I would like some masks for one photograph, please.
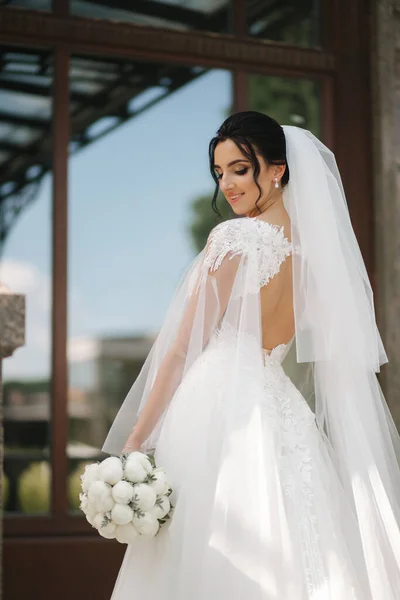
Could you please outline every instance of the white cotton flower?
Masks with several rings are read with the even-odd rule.
[[[92,515],[86,514],[86,518],[88,522],[89,522],[92,527],[94,527],[94,517]]]
[[[139,517],[136,514],[133,519],[133,524],[138,530],[140,534],[146,537],[154,537],[157,533],[159,529],[159,523],[157,518],[153,512],[145,512],[144,515]]]
[[[112,487],[108,496],[104,495],[99,502],[97,506],[99,511],[102,512],[106,513],[107,512],[111,512],[115,505],[115,501],[111,494],[112,494]]]
[[[88,499],[87,508],[86,506],[85,514],[90,516],[92,517],[96,516],[95,515],[98,511],[96,503]]]
[[[116,525],[112,521],[103,526],[103,523],[106,516],[104,513],[97,513],[93,520],[92,524],[98,531],[101,536],[108,539],[114,539],[115,537]]]
[[[80,505],[79,508],[86,514],[87,509],[89,502],[87,493],[80,493],[79,496],[80,501]]]
[[[80,509],[84,512],[86,516],[93,518],[99,511],[104,513],[112,509],[115,503],[110,494],[110,489],[103,489],[99,491],[99,487],[97,484],[94,489],[95,495],[98,494],[95,501],[89,499],[88,494],[80,494],[79,498],[81,501],[80,505]],[[110,506],[110,499],[112,503]],[[99,482],[102,484],[104,482]],[[93,497],[93,491],[92,494]]]
[[[106,525],[101,528],[108,533],[115,533],[117,525],[114,522],[110,521]]]
[[[106,514],[98,512],[93,519],[93,526],[97,529],[99,530],[101,527],[105,517],[105,515]]]
[[[99,479],[99,463],[93,463],[89,465],[86,465],[84,473],[80,477],[83,492],[87,493],[89,488],[93,482]]]
[[[134,490],[132,484],[126,481],[120,481],[112,487],[112,495],[115,502],[122,504],[128,504],[131,500],[133,496]]]
[[[131,521],[124,525],[118,525],[116,528],[115,536],[118,542],[123,543],[129,544],[133,542],[139,535],[138,531]]]
[[[125,464],[124,470],[126,479],[133,483],[140,483],[144,481],[148,475],[148,471],[142,463],[143,461],[141,457],[144,456],[138,452],[132,452],[128,457]]]
[[[116,528],[117,526],[112,521],[107,524],[107,525],[99,527],[98,530],[99,534],[103,537],[109,539],[114,539],[116,536]]]
[[[135,505],[135,508],[139,508],[143,511],[147,511],[151,509],[156,504],[157,495],[154,489],[150,485],[143,483],[135,484],[134,488],[133,501]]]
[[[128,457],[128,461],[133,456],[137,458],[137,459],[148,474],[152,472],[153,468],[150,460],[148,456],[145,454],[141,452],[134,452]]]
[[[163,519],[169,512],[171,508],[170,502],[167,496],[163,496],[159,498],[158,497],[156,504],[152,510],[157,518],[159,519]]]
[[[149,484],[156,492],[157,496],[163,496],[167,492],[169,488],[169,484],[167,480],[167,477],[163,469],[155,469],[152,475],[152,480]]]
[[[109,457],[101,462],[99,466],[99,478],[103,481],[111,485],[114,485],[120,481],[123,477],[123,469],[121,461],[118,457]]]
[[[98,531],[98,532],[103,538],[110,539],[115,539],[116,535],[115,533],[110,533],[106,531],[105,532],[105,528],[100,528]]]
[[[88,499],[96,508],[99,513],[105,504],[107,504],[107,500],[111,497],[111,486],[103,481],[99,480],[93,483],[90,487],[88,493]]]
[[[124,525],[132,521],[133,516],[133,512],[131,508],[127,505],[119,504],[115,504],[115,505],[111,512],[111,518],[113,522],[117,525]]]

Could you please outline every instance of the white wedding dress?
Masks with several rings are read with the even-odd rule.
[[[139,415],[138,428],[148,421],[143,451],[154,449],[157,465],[165,468],[173,489],[174,514],[154,539],[139,539],[127,549],[111,600],[396,600],[400,599],[400,440],[375,374],[387,359],[376,324],[371,286],[351,224],[336,162],[331,152],[310,133],[295,127],[284,127],[291,180],[283,195],[291,223],[291,233],[258,218],[235,218],[214,227],[204,248],[182,276],[157,339],[112,426],[102,450],[119,455]],[[275,306],[288,265],[294,269],[289,285],[293,284],[295,335],[288,345],[279,345],[270,352],[263,349],[263,334],[275,328],[274,312],[262,316],[260,307]]]
[[[175,507],[172,518],[155,539],[142,539],[128,547],[112,598],[116,600],[154,600],[159,597],[168,600],[365,600],[369,596],[354,515],[348,503],[330,456],[331,450],[328,440],[317,428],[313,411],[282,368],[282,361],[292,344],[276,346],[270,354],[261,348],[255,336],[244,337],[242,346],[238,352],[236,331],[225,324],[223,330],[217,328],[204,350],[182,380],[172,399],[160,432],[155,455],[157,464],[165,468],[174,489],[172,500]],[[274,276],[288,253],[289,243],[280,231],[261,220],[239,219],[218,226],[224,232],[217,241],[213,261],[218,256],[220,261],[238,245],[237,236],[258,238],[255,245],[273,243],[268,261],[263,258],[258,266],[260,285]],[[235,390],[229,392],[233,364],[235,372]]]

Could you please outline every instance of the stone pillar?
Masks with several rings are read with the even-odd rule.
[[[12,355],[14,351],[25,343],[25,296],[17,294],[12,294],[9,289],[0,283],[0,466],[0,515],[3,515],[2,495],[3,457],[4,438],[3,431],[2,386],[2,360]],[[1,561],[0,562],[0,600],[2,597],[2,588],[1,584],[2,580]],[[2,520],[0,520],[0,554],[2,546]]]
[[[372,90],[373,159],[374,195],[375,251],[376,262],[374,281],[376,292],[376,306],[378,323],[390,363],[383,367],[380,380],[391,411],[400,430],[400,175],[400,138],[399,134],[400,122],[400,0],[375,0],[371,5],[372,42],[371,46]]]

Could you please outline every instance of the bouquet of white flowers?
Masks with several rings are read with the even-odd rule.
[[[172,492],[164,470],[156,467],[153,457],[139,452],[134,452],[118,457],[109,457],[101,462],[87,465],[84,472],[81,476],[82,492],[79,497],[81,502],[80,507],[90,524],[104,537],[110,539],[116,538],[120,543],[132,543],[134,539],[140,535],[148,537],[152,537],[156,535],[160,527],[170,516],[172,508],[169,497]]]

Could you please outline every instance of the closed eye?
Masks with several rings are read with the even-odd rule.
[[[245,168],[238,170],[234,171],[234,174],[241,176],[245,175],[248,171],[248,169],[246,166]],[[216,175],[217,180],[219,180],[222,178],[223,174],[216,171],[214,171],[215,177]]]

